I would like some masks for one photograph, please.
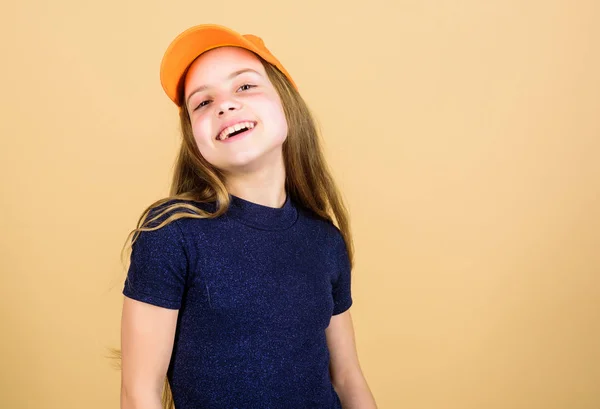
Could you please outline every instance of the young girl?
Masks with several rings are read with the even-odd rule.
[[[202,25],[190,28],[175,38],[164,54],[161,66],[161,83],[167,95],[179,108],[183,139],[175,169],[170,196],[150,205],[139,219],[132,241],[131,261],[123,289],[121,408],[155,409],[174,406],[178,409],[339,408],[375,408],[375,402],[359,366],[350,311],[351,295],[352,242],[346,210],[325,163],[314,121],[292,78],[259,37],[241,34],[220,25]]]

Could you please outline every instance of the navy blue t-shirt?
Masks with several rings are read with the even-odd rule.
[[[131,262],[123,290],[124,295],[136,300],[179,311],[175,340],[167,375],[171,386],[176,409],[341,409],[340,401],[331,383],[325,331],[332,316],[344,312],[352,306],[350,265],[346,245],[338,228],[295,203],[289,194],[282,208],[263,206],[232,195],[232,203],[226,214],[216,219],[179,219],[155,231],[141,233],[132,247]],[[205,209],[212,211],[216,208],[210,202]]]

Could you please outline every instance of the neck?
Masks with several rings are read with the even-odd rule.
[[[282,155],[279,160],[274,162],[269,166],[264,166],[248,172],[240,173],[231,173],[226,176],[226,186],[230,194],[251,202],[270,207],[277,208],[282,207],[286,200],[285,181],[285,170]]]

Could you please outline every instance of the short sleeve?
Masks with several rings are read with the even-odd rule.
[[[341,314],[350,308],[353,302],[351,288],[351,270],[349,257],[346,245],[341,233],[336,228],[336,235],[334,243],[335,259],[336,272],[337,278],[334,280],[332,288],[332,293],[334,304],[333,315]]]
[[[123,293],[127,297],[154,305],[171,309],[180,309],[187,276],[188,265],[183,236],[180,229],[174,221],[156,230],[141,232],[133,244],[131,255],[131,260],[124,286]]]

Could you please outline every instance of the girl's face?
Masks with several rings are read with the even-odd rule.
[[[281,160],[281,147],[287,136],[288,130],[287,123],[279,95],[268,78],[263,66],[254,54],[244,49],[236,47],[221,47],[206,52],[196,59],[191,66],[185,79],[184,100],[189,114],[194,137],[201,154],[209,163],[227,173],[231,173],[252,171]]]

